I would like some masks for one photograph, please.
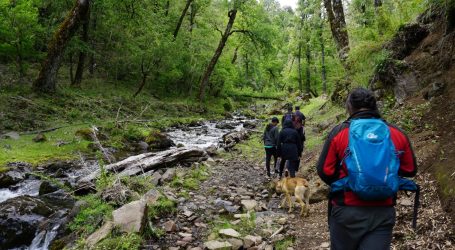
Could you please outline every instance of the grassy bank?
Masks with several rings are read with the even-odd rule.
[[[242,96],[229,96],[214,98],[208,98],[200,104],[193,96],[181,97],[157,98],[148,89],[135,98],[132,97],[131,86],[118,83],[107,83],[96,78],[85,83],[81,88],[73,88],[63,85],[55,95],[50,96],[33,93],[30,89],[24,90],[23,86],[16,87],[12,86],[0,89],[0,135],[14,131],[20,134],[19,139],[14,139],[6,136],[0,137],[0,166],[13,162],[21,161],[37,164],[53,159],[67,159],[78,157],[79,153],[87,153],[93,151],[87,147],[91,144],[82,136],[74,136],[80,131],[96,126],[107,137],[106,146],[121,148],[126,140],[133,140],[147,137],[154,131],[159,131],[174,125],[185,124],[200,120],[221,119],[228,113],[254,103],[255,99],[249,99]],[[38,143],[33,140],[42,130],[46,140]]]

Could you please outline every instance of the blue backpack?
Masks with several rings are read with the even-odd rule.
[[[416,191],[416,197],[414,207],[414,216],[413,227],[416,223],[419,191],[419,186],[411,180],[399,177],[398,172],[400,165],[400,161],[398,157],[401,152],[397,151],[391,139],[389,126],[383,120],[379,119],[354,119],[350,121],[349,136],[349,143],[343,160],[347,165],[348,176],[331,184],[331,193],[342,191],[353,191],[360,199],[368,201],[380,200],[384,200],[391,197],[395,197],[398,190]]]

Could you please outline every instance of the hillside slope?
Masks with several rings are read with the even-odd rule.
[[[391,51],[391,57],[376,69],[376,73],[371,82],[371,87],[384,106],[385,114],[391,119],[406,129],[414,144],[419,161],[420,174],[431,172],[437,181],[440,199],[445,211],[455,218],[455,143],[453,139],[455,128],[455,31],[448,31],[444,11],[438,8],[430,8],[418,18],[416,23],[402,27],[392,41],[384,46]]]

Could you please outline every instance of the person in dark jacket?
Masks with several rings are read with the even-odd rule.
[[[300,139],[302,143],[302,150],[300,153],[300,155],[302,155],[304,147],[304,143],[306,139],[305,136],[305,132],[304,127],[306,118],[304,114],[300,111],[300,107],[299,106],[295,106],[295,109],[293,125],[297,132],[298,132]],[[300,165],[300,159],[297,165],[297,172]]]
[[[269,177],[271,176],[270,169],[270,165],[271,159],[273,156],[274,160],[274,165],[273,169],[276,169],[277,159],[278,157],[277,148],[279,137],[279,129],[277,126],[279,122],[278,118],[277,117],[273,117],[271,121],[266,127],[263,136],[264,147],[266,152],[266,164],[267,176]]]
[[[367,249],[377,250],[390,249],[393,228],[395,223],[395,198],[391,197],[385,200],[371,201],[362,200],[352,191],[347,190],[331,194],[329,201],[329,216],[328,220],[331,242],[331,249],[336,250],[342,249],[344,250]],[[331,131],[325,143],[317,165],[317,170],[320,178],[328,185],[348,175],[344,159],[348,145],[350,121],[356,119],[381,118],[372,92],[362,88],[352,90],[348,97],[346,106],[350,116],[348,120],[337,126]],[[409,140],[403,131],[388,123],[393,144],[398,152],[403,152],[399,155],[400,165],[398,174],[403,177],[410,177],[415,176],[417,170],[415,157]]]
[[[288,107],[287,112],[283,115],[281,120],[282,126],[284,126],[284,122],[285,120],[289,120],[294,121],[295,115],[293,112],[293,109],[291,105],[289,106]]]
[[[294,129],[292,121],[288,120],[284,120],[283,128],[279,135],[278,150],[279,154],[281,158],[280,167],[280,179],[282,175],[286,161],[289,161],[288,169],[291,177],[295,177],[296,170],[299,169],[297,165],[299,160],[300,155],[302,151],[302,144],[299,136],[296,130]]]

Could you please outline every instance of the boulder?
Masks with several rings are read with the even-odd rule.
[[[39,198],[38,197],[20,196],[7,200],[0,204],[0,246],[5,249],[18,248],[25,246],[29,246],[34,238],[41,223],[56,212],[56,208],[48,205]]]
[[[47,141],[47,139],[45,135],[40,133],[41,134],[36,135],[33,139],[33,141],[38,143],[39,142],[43,142]]]
[[[231,228],[227,229],[221,229],[219,230],[219,234],[226,237],[237,238],[238,238],[242,235],[235,230]]]
[[[207,154],[210,156],[214,156],[218,154],[217,149],[217,147],[212,145],[213,146],[211,146],[207,148],[206,149]]]
[[[247,211],[255,210],[255,208],[257,205],[258,204],[256,200],[241,200],[242,207]]]
[[[442,82],[436,82],[432,83],[430,88],[429,90],[424,92],[424,98],[428,100],[429,100],[434,97],[436,97],[443,94],[446,86],[446,84]]]
[[[114,226],[118,227],[121,232],[132,233],[139,233],[143,232],[147,221],[147,206],[145,202],[141,200],[137,200],[127,204],[112,212]]]
[[[212,250],[221,250],[230,249],[232,248],[232,244],[226,241],[220,242],[222,241],[218,241],[212,240],[214,241],[209,241],[204,243],[204,247],[207,249]]]
[[[227,240],[232,246],[232,249],[235,250],[241,249],[243,246],[243,241],[240,239],[235,238],[231,238]]]
[[[88,247],[91,248],[97,244],[99,242],[105,238],[109,235],[113,228],[113,224],[110,220],[103,225],[103,226],[93,233],[87,238],[85,242]]]
[[[59,188],[55,184],[51,184],[51,183],[47,181],[43,181],[40,186],[39,189],[39,195],[42,195],[54,192],[58,190]]]
[[[330,191],[328,186],[327,185],[323,185],[319,184],[318,185],[314,185],[311,189],[310,200],[309,199],[310,204],[317,203],[322,201],[326,201],[329,193]]]
[[[243,130],[231,132],[226,134],[222,136],[223,142],[222,147],[226,150],[227,150],[233,147],[238,143],[243,140],[245,140],[249,138],[250,132],[247,130],[245,129],[241,129]]]
[[[161,182],[162,177],[160,173],[157,171],[156,171],[152,174],[151,178],[151,182],[154,186],[158,186]]]
[[[412,23],[400,27],[398,31],[392,39],[392,40],[385,45],[385,48],[392,53],[392,58],[400,60],[404,59],[408,55],[419,46],[420,42],[429,34],[429,30],[424,26],[418,23]]]
[[[152,189],[145,193],[142,199],[143,200],[144,200],[147,205],[147,206],[151,206],[155,205],[155,204],[159,199],[162,195],[159,191],[155,189]]]
[[[149,144],[148,143],[143,141],[139,141],[139,142],[135,144],[135,147],[136,151],[141,152],[147,152],[148,148],[149,148]]]
[[[165,222],[163,225],[164,230],[167,232],[173,232],[177,231],[177,227],[176,223],[172,220],[168,220],[170,221]]]
[[[262,237],[258,236],[257,236],[248,235],[243,238],[243,242],[244,242],[243,246],[245,249],[248,248],[258,245],[262,243]]]
[[[65,208],[70,209],[74,207],[76,201],[75,200],[70,194],[61,189],[58,190],[53,192],[45,194],[40,196],[41,200],[45,202],[46,204],[54,206],[61,208]]]
[[[125,204],[132,196],[133,195],[132,191],[125,186],[120,184],[114,184],[114,185],[103,190],[100,195],[103,200],[116,206],[120,206]]]
[[[246,129],[253,129],[257,127],[257,124],[254,122],[250,121],[246,121],[243,123],[243,127]]]
[[[13,131],[2,135],[2,138],[17,140],[21,137],[20,136],[19,133]]]
[[[235,126],[229,123],[225,122],[219,122],[221,123],[217,123],[215,126],[216,128],[221,129],[228,129],[230,130],[235,129]]]
[[[161,182],[168,182],[173,180],[173,179],[176,175],[176,170],[174,168],[170,168],[168,169],[167,169],[165,173],[161,176]]]
[[[94,131],[90,128],[84,128],[80,129],[75,132],[75,136],[76,136],[88,141],[93,141],[94,133]]]
[[[163,150],[168,149],[173,146],[175,146],[175,143],[170,139],[169,139],[167,135],[162,133],[158,131],[151,131],[147,137],[146,136],[145,142],[150,146],[148,147],[152,150]]]
[[[22,172],[15,170],[11,170],[3,173],[0,173],[0,188],[6,188],[10,186],[10,185],[14,185],[24,180],[25,176]]]

